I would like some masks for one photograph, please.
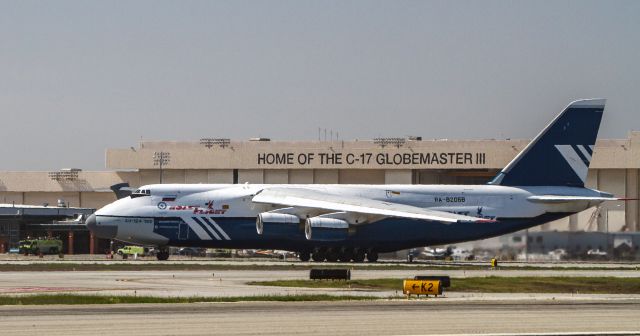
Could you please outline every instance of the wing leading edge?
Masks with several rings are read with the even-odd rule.
[[[493,220],[461,215],[440,211],[425,209],[413,206],[376,200],[353,196],[348,196],[336,195],[312,189],[298,188],[267,188],[255,195],[252,200],[255,203],[280,205],[284,206],[327,210],[331,211],[356,213],[366,215],[396,217],[427,220],[450,223],[465,222],[493,222]]]

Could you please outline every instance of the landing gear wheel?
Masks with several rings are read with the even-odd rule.
[[[300,260],[301,261],[306,262],[310,260],[311,256],[310,252],[306,251],[304,252],[299,252],[298,256]]]
[[[373,250],[369,250],[367,254],[367,258],[368,262],[375,262],[377,261],[379,256],[377,252]]]
[[[327,252],[326,257],[327,261],[330,262],[337,262],[339,258],[339,252],[334,249],[331,249]]]
[[[354,254],[353,257],[354,262],[359,263],[363,262],[365,258],[365,251],[361,249],[357,249]]]
[[[341,251],[339,255],[339,261],[344,262],[350,262],[353,258],[353,250],[351,249],[346,248]]]
[[[325,260],[326,254],[324,249],[315,249],[311,257],[313,261],[318,262],[322,262]]]
[[[156,253],[157,260],[164,261],[169,259],[169,250],[167,249],[161,249]]]

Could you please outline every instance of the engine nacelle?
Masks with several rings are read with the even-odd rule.
[[[300,223],[300,219],[296,216],[288,214],[265,212],[259,214],[256,219],[256,229],[258,234],[260,235],[273,237],[274,236],[290,235],[298,232],[298,224]]]
[[[309,218],[305,220],[305,236],[307,240],[322,241],[338,241],[347,239],[349,232],[349,224],[346,220],[321,216]]]

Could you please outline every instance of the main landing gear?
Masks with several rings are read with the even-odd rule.
[[[309,261],[311,257],[311,253],[307,251],[306,251],[298,253],[298,256],[301,261],[305,262]]]
[[[303,251],[298,254],[300,260],[305,262],[311,260],[318,262],[328,261],[329,262],[348,262],[352,261],[358,263],[363,262],[366,258],[368,262],[376,262],[379,256],[377,251],[375,249],[349,248],[332,248],[318,247],[320,248],[315,248],[311,251]]]
[[[160,247],[156,255],[157,259],[161,261],[164,261],[169,259],[169,249],[166,247]]]

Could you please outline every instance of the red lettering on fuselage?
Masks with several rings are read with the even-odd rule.
[[[170,212],[171,211],[193,211],[193,214],[224,214],[226,211],[226,209],[220,209],[202,208],[198,206],[197,206],[176,205],[178,206],[173,206],[169,207]]]

